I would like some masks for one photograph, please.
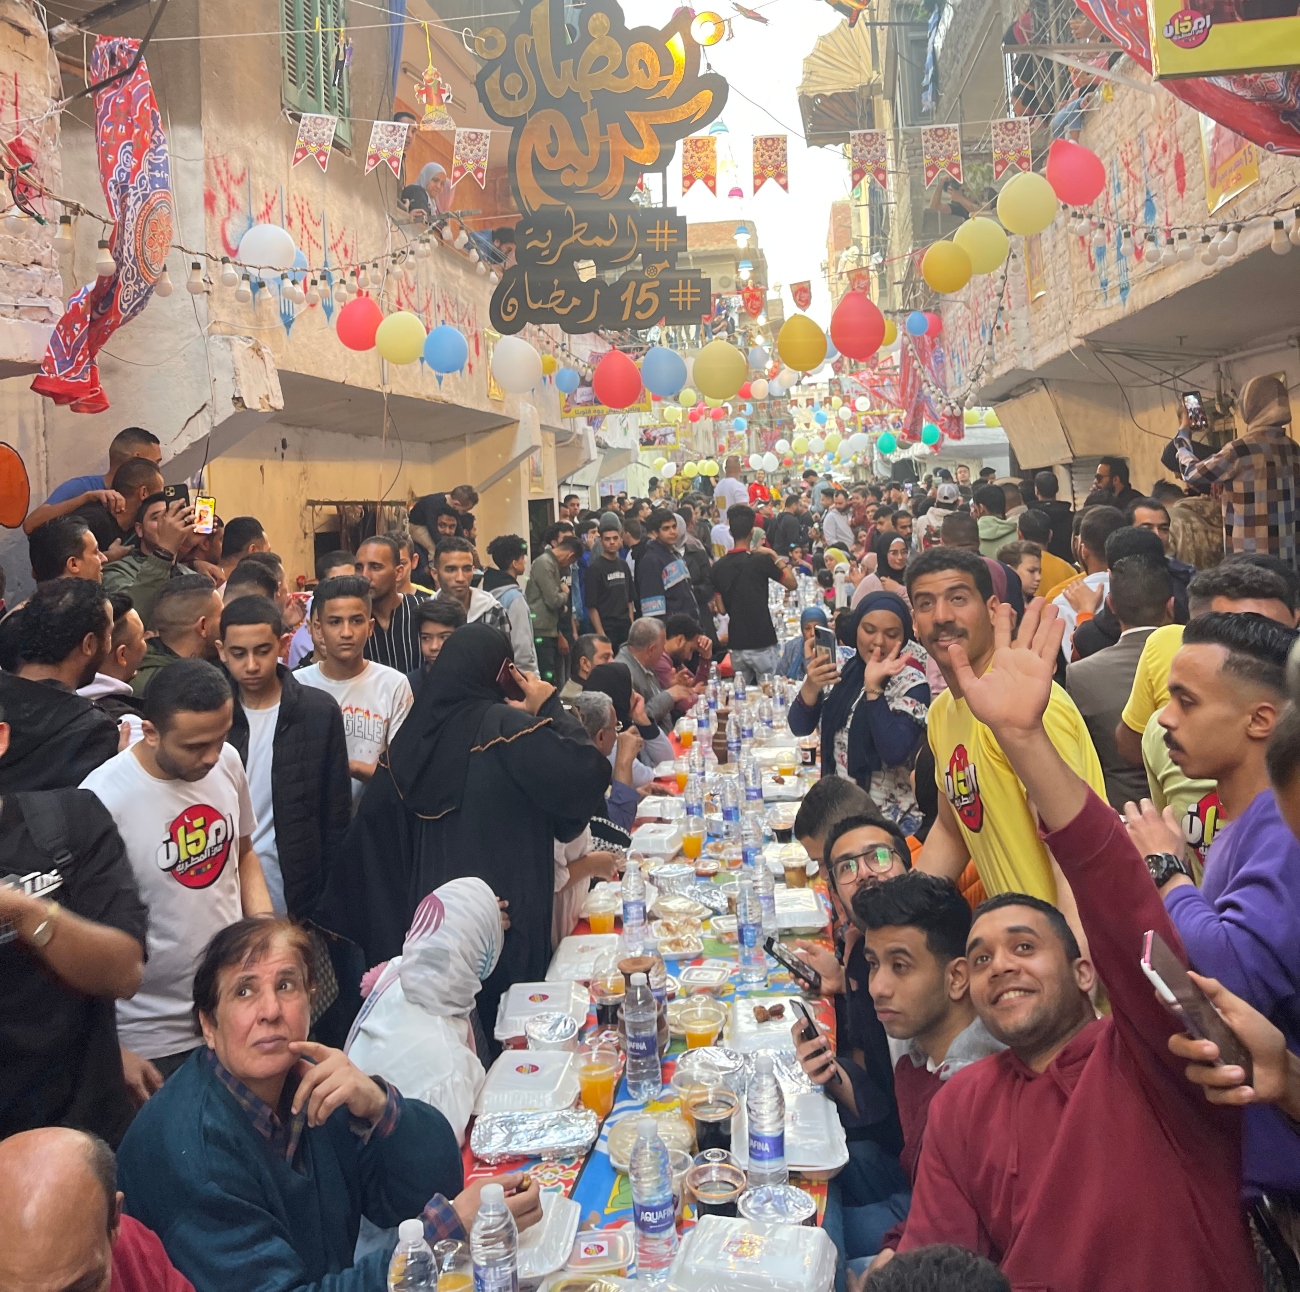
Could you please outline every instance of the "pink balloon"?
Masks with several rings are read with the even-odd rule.
[[[931,337],[935,337],[941,334],[943,330],[942,318],[938,314],[930,312],[926,312],[925,316],[927,320],[927,329],[925,335]]]
[[[1105,167],[1098,155],[1083,145],[1064,139],[1057,139],[1050,145],[1046,168],[1046,178],[1060,201],[1067,206],[1088,206],[1101,194],[1106,182]]]

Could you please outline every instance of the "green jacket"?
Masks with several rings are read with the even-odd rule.
[[[558,616],[568,602],[568,586],[553,551],[546,549],[532,564],[525,592],[527,603],[533,618],[533,630],[536,637],[558,637]]]
[[[136,551],[118,560],[110,562],[103,569],[102,580],[106,593],[126,592],[130,597],[146,628],[150,628],[152,611],[159,592],[172,575],[174,564],[159,557]]]
[[[138,697],[143,695],[146,685],[158,671],[180,658],[177,654],[168,647],[158,638],[150,638],[147,643],[146,652],[135,676],[131,682],[132,691]]]
[[[979,517],[978,526],[980,540],[979,549],[982,555],[996,559],[998,550],[1005,545],[1016,540],[1018,530],[1016,521],[988,514]]]

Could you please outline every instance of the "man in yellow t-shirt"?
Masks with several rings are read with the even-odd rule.
[[[961,644],[977,676],[987,670],[994,651],[994,614],[998,604],[985,560],[972,553],[940,546],[915,557],[905,573],[918,638],[942,671],[949,687],[930,706],[928,726],[939,791],[939,815],[917,860],[917,868],[956,879],[969,860],[974,862],[987,893],[1020,892],[1057,904],[1058,896],[1053,860],[1041,839],[1025,789],[990,730],[969,713],[947,653],[952,644]],[[1082,716],[1064,689],[1054,684],[1043,722],[1052,742],[1070,767],[1104,799],[1105,787],[1101,766]]]

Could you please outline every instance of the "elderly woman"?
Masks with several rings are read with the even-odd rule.
[[[297,925],[271,916],[239,920],[214,936],[200,955],[193,986],[195,1022],[205,1041],[141,1111],[121,1145],[118,1164],[128,1212],[157,1233],[173,1262],[200,1292],[225,1292],[232,1288],[272,1292],[385,1292],[389,1248],[352,1260],[362,1216],[382,1230],[419,1216],[429,1239],[464,1238],[477,1213],[481,1182],[465,1190],[457,1139],[443,1114],[359,1070],[343,1052],[307,1041],[313,989],[309,941]],[[541,1217],[537,1189],[533,1186],[507,1199],[521,1227]],[[505,1181],[508,1192],[520,1182],[516,1176]]]
[[[820,607],[812,607],[802,611],[800,618],[800,635],[790,639],[784,646],[778,664],[777,673],[784,678],[802,681],[806,674],[807,662],[811,654],[816,627],[829,627],[829,620],[826,611]]]
[[[931,691],[924,675],[929,655],[914,641],[910,611],[903,599],[888,591],[869,593],[845,620],[840,637],[855,647],[855,654],[840,671],[835,662],[815,655],[810,659],[804,683],[789,712],[789,726],[796,735],[810,735],[821,721],[821,776],[839,775],[852,780],[870,793],[885,817],[909,835],[923,823],[910,778],[912,762],[924,738]],[[830,684],[834,688],[823,700],[823,688]]]

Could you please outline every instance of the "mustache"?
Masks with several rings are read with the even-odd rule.
[[[931,640],[942,634],[963,638],[968,636],[967,632],[959,627],[955,621],[935,622],[928,635]]]
[[[1183,747],[1167,730],[1163,735],[1163,740],[1167,748],[1172,752],[1185,752]]]

